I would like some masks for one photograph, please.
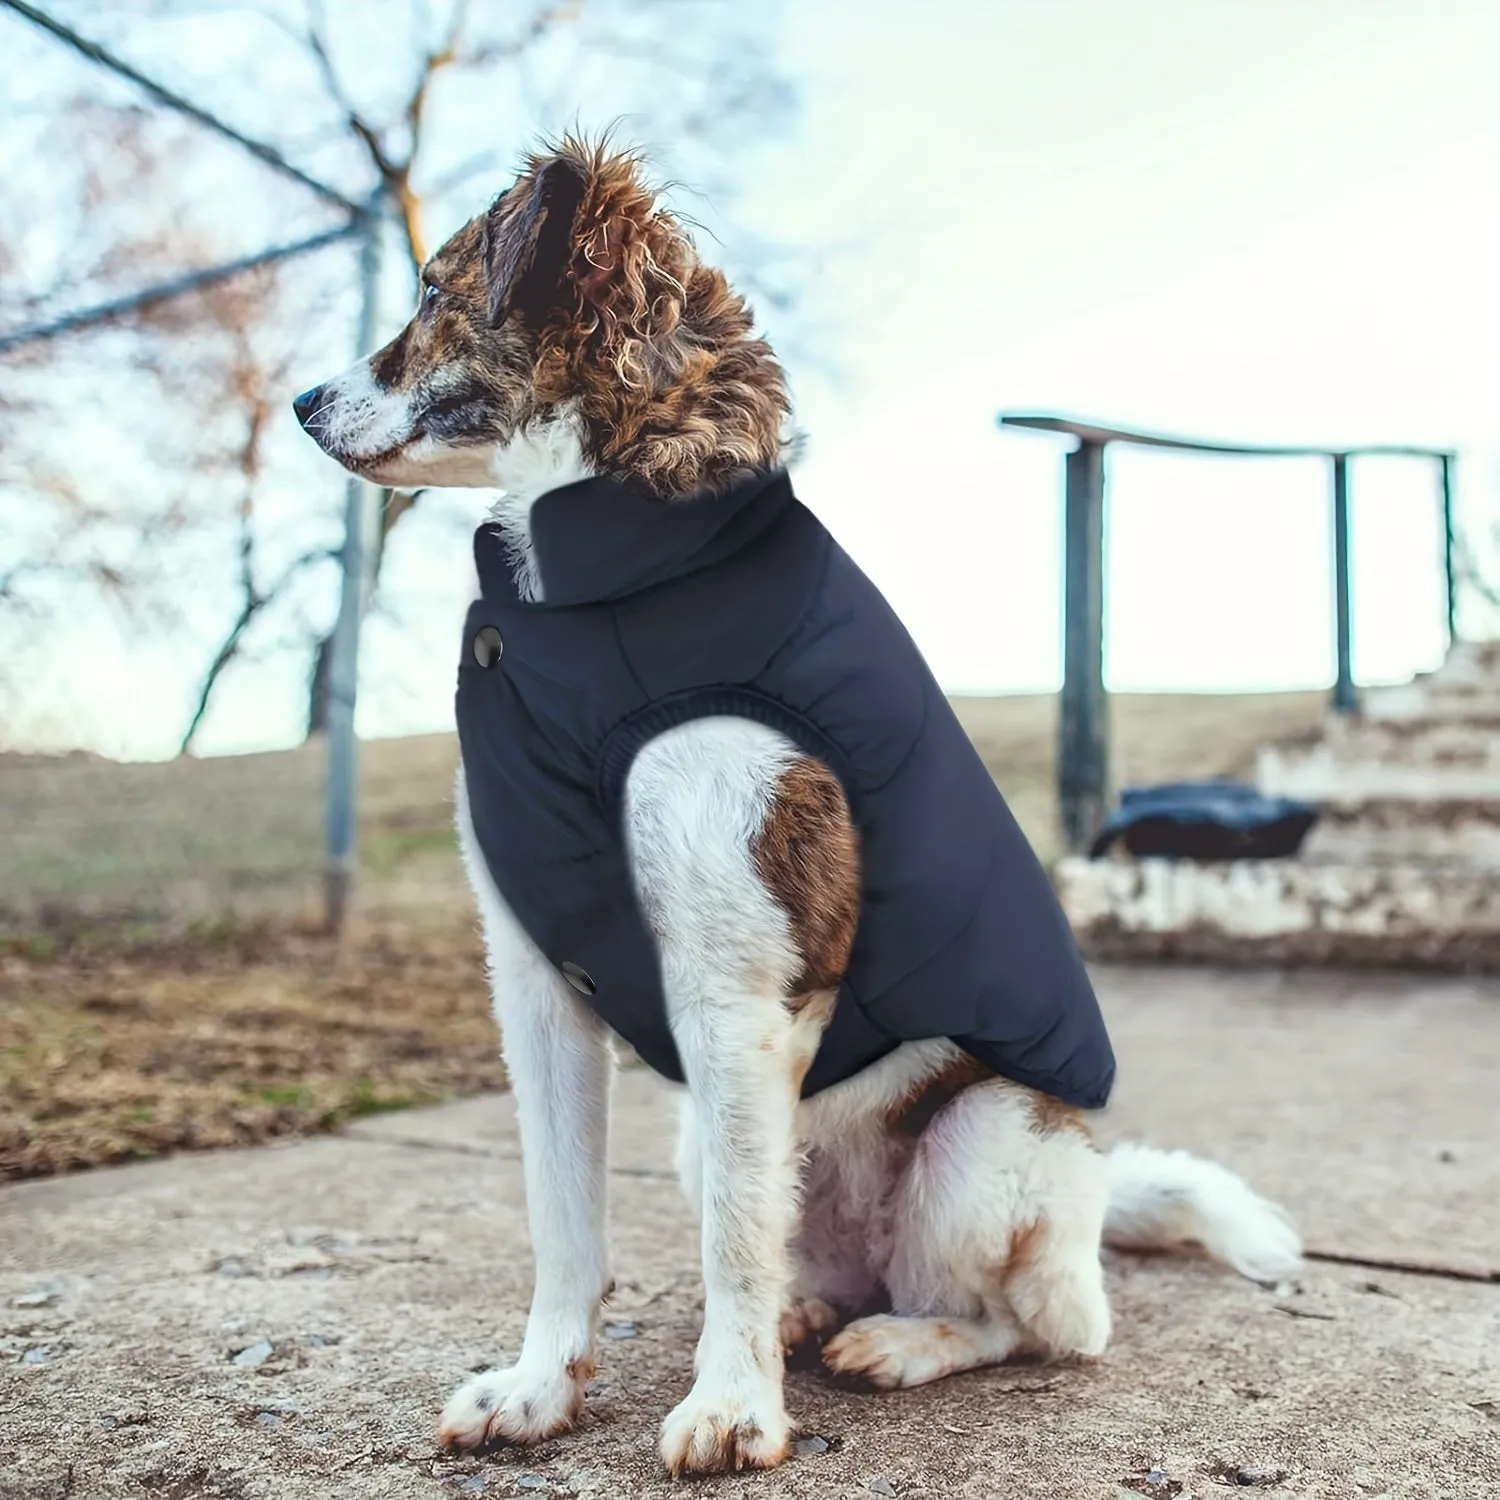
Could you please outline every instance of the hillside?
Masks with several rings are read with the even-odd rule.
[[[90,756],[44,757],[0,756],[0,934],[70,927],[82,919],[189,925],[253,916],[297,916],[314,911],[319,889],[323,749],[315,743],[282,753],[124,765]],[[450,828],[455,743],[451,734],[369,742],[362,748],[362,859],[367,909],[378,919],[413,919],[447,910],[462,895]],[[1241,770],[1258,743],[1301,732],[1315,723],[1324,703],[1320,694],[1266,695],[1118,695],[1113,699],[1116,775],[1122,783]],[[1056,698],[1038,695],[954,700],[966,727],[1044,859],[1056,854],[1053,778]]]

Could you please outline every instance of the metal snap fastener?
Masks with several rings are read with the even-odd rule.
[[[479,666],[487,669],[493,667],[499,660],[503,652],[503,640],[497,628],[492,625],[486,625],[477,632],[473,641],[473,653]]]
[[[596,992],[596,986],[590,975],[580,966],[569,961],[564,961],[559,966],[562,975],[575,990],[586,997],[592,997]]]

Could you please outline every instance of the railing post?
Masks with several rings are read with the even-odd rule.
[[[345,532],[342,554],[342,592],[329,650],[329,722],[325,795],[325,917],[328,928],[337,933],[344,927],[355,885],[357,862],[357,740],[355,722],[360,636],[373,581],[373,565],[381,522],[382,490],[353,476],[346,481]],[[361,241],[361,304],[357,354],[368,354],[374,346],[378,318],[381,230],[373,205]]]
[[[1336,642],[1336,677],[1333,694],[1333,707],[1337,713],[1353,713],[1358,705],[1352,674],[1352,630],[1350,584],[1350,539],[1347,453],[1333,453],[1332,458],[1333,490],[1333,550]]]
[[[1439,456],[1445,593],[1445,614],[1447,641],[1450,646],[1457,639],[1456,624],[1457,599],[1455,569],[1455,538],[1453,508],[1453,465],[1454,455],[1446,453]]]
[[[1104,647],[1104,524],[1105,444],[1085,440],[1066,457],[1064,517],[1063,680],[1060,704],[1057,785],[1061,825],[1066,848],[1077,853],[1088,846],[1105,816],[1108,793],[1108,712],[1103,673]]]

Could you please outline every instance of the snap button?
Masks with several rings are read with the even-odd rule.
[[[503,652],[503,640],[497,628],[492,625],[486,625],[477,632],[473,641],[473,653],[479,666],[487,669],[493,667],[499,660]]]
[[[590,975],[578,965],[569,961],[564,961],[559,966],[562,975],[575,990],[586,997],[592,997],[596,991],[596,986]]]

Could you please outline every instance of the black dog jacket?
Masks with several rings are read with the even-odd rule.
[[[633,894],[624,829],[624,785],[635,754],[656,734],[703,716],[734,715],[770,726],[833,769],[844,787],[861,842],[862,908],[850,962],[804,1096],[846,1079],[904,1041],[948,1037],[997,1073],[1086,1108],[1105,1104],[1114,1074],[1114,1057],[1094,993],[1047,877],[913,642],[878,591],[776,472],[757,474],[723,496],[663,504],[607,477],[585,480],[542,495],[531,512],[531,537],[545,598],[534,603],[518,595],[502,530],[486,525],[474,539],[482,596],[468,612],[455,709],[476,839],[500,894],[545,956],[652,1068],[677,1081],[684,1076],[667,1021],[656,942]]]

